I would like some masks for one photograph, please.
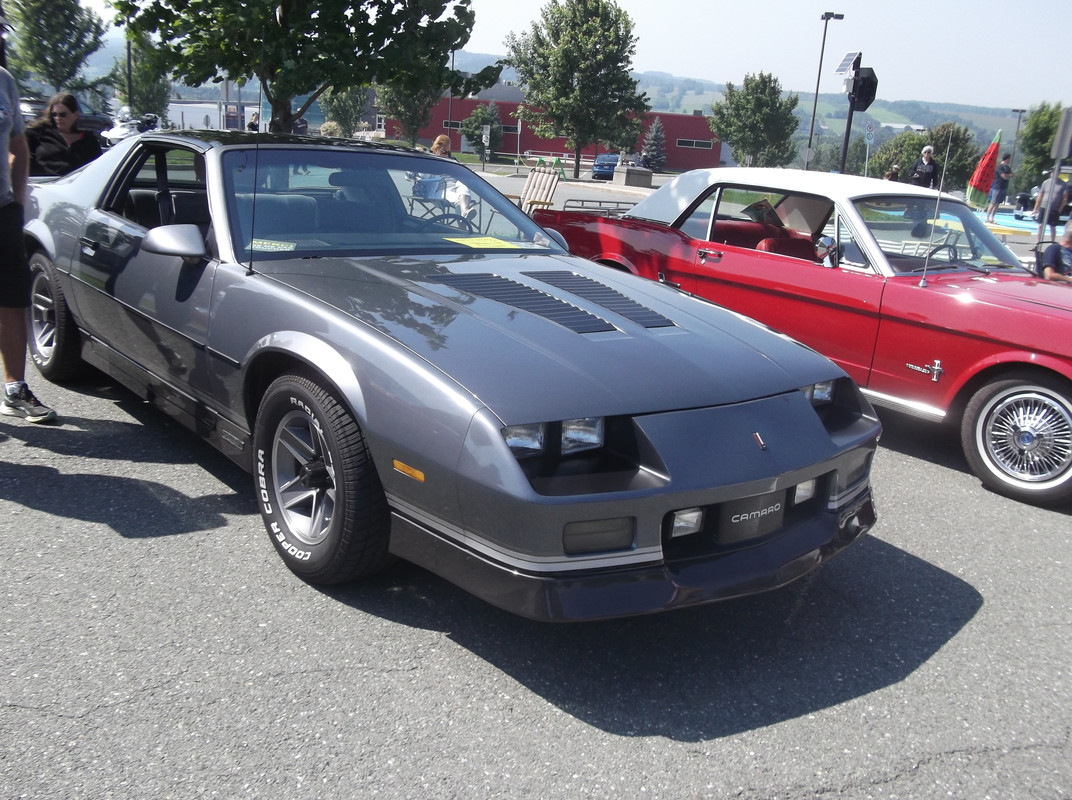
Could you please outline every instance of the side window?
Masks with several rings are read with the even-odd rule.
[[[716,193],[711,193],[687,216],[680,226],[681,231],[693,239],[707,241],[709,237],[710,226],[716,199]]]
[[[849,228],[839,216],[837,222],[837,244],[838,262],[837,266],[850,268],[867,269],[870,265],[863,251],[857,243],[856,239]]]
[[[210,220],[208,209],[204,159],[202,155],[182,148],[164,149],[146,148],[109,205],[109,210],[145,228],[152,228],[164,224],[194,223],[207,230]]]

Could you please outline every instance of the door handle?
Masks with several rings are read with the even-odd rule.
[[[723,257],[723,253],[719,251],[702,250],[698,250],[698,257],[701,265],[706,264],[707,257],[711,257],[713,261],[718,262]]]
[[[667,280],[665,273],[660,271],[658,274],[658,282],[665,284],[674,288],[680,288],[681,284],[670,281]]]
[[[94,255],[101,243],[86,237],[81,237],[79,240],[80,248],[83,253],[87,255]]]

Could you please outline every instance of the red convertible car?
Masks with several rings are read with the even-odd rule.
[[[957,198],[908,185],[858,177],[797,171],[740,168],[700,170],[680,175],[619,217],[588,211],[537,211],[536,222],[563,235],[572,253],[678,287],[759,320],[815,348],[841,365],[862,386],[872,403],[930,420],[959,422],[963,448],[970,466],[987,488],[1039,506],[1072,502],[1072,287],[1038,279]]]

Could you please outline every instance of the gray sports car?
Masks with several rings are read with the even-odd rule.
[[[585,620],[647,613],[769,590],[805,574],[864,534],[876,520],[868,474],[881,427],[855,384],[833,362],[749,319],[674,289],[576,259],[487,183],[455,162],[402,149],[338,140],[208,131],[147,134],[122,142],[76,173],[33,184],[25,217],[33,275],[30,354],[45,378],[62,381],[88,362],[175,417],[253,474],[253,487],[270,539],[290,569],[308,582],[328,584],[371,575],[397,556],[417,563],[498,606],[536,620]]]

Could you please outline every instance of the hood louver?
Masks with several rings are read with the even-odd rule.
[[[578,333],[607,332],[617,330],[613,324],[598,316],[538,289],[495,274],[483,273],[426,276],[427,281],[444,285],[538,315]],[[611,312],[646,328],[674,326],[672,321],[598,282],[568,271],[522,273],[527,277],[543,282],[607,309]]]

